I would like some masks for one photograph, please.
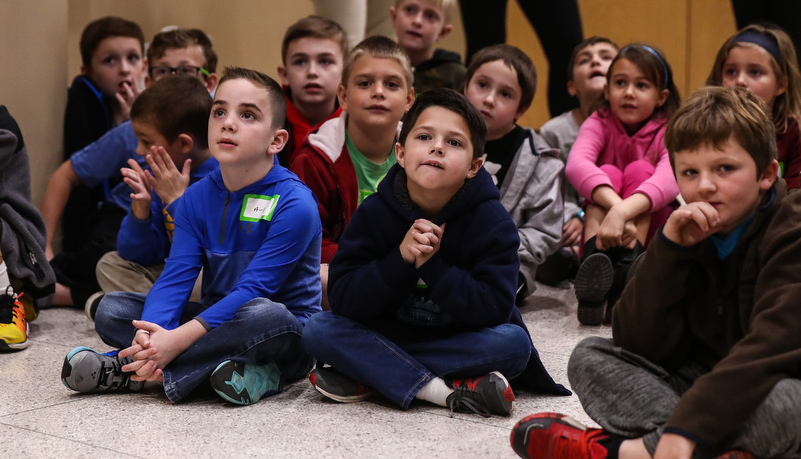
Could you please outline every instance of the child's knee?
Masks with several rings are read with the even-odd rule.
[[[614,345],[611,339],[604,338],[596,336],[592,336],[584,339],[578,343],[570,355],[568,363],[568,378],[571,379],[578,374],[593,373],[592,368],[601,360],[599,357],[610,352]]]

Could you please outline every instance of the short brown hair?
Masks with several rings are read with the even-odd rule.
[[[152,125],[169,142],[175,141],[179,135],[185,133],[191,135],[196,145],[202,148],[208,148],[208,122],[212,104],[212,100],[204,84],[196,78],[183,75],[170,75],[155,82],[138,96],[132,106],[130,116],[132,121],[141,121]]]
[[[204,57],[204,61],[202,68],[206,70],[210,73],[215,73],[218,59],[213,47],[212,43],[208,36],[201,29],[176,29],[156,34],[151,42],[147,52],[147,56],[150,66],[158,59],[164,56],[167,50],[176,49],[183,49],[192,46],[200,46],[203,51]]]
[[[406,78],[407,86],[407,90],[411,88],[413,83],[413,73],[410,61],[408,56],[396,42],[386,37],[377,35],[369,37],[365,39],[354,47],[346,58],[342,74],[342,85],[346,87],[348,79],[356,61],[363,56],[370,56],[376,58],[390,59],[399,63],[403,69]]]
[[[112,16],[108,16],[96,20],[89,23],[83,30],[79,44],[83,66],[87,69],[91,69],[92,56],[99,45],[104,39],[112,37],[130,37],[138,40],[140,44],[140,51],[144,56],[144,36],[142,31],[138,24],[122,18]]]
[[[671,163],[675,168],[674,155],[679,152],[697,149],[704,146],[709,146],[721,150],[730,139],[734,139],[755,161],[758,175],[764,172],[773,160],[777,158],[777,148],[775,138],[775,128],[764,101],[744,88],[707,86],[698,90],[685,101],[670,120],[667,126],[664,140],[670,156]]]
[[[329,39],[334,41],[339,45],[343,59],[348,53],[347,37],[346,33],[338,23],[332,20],[318,16],[311,15],[299,20],[287,28],[282,43],[281,51],[282,59],[282,63],[286,65],[287,52],[290,45],[293,41],[308,37],[322,39]]]
[[[477,70],[483,65],[487,63],[500,60],[508,67],[514,69],[517,74],[518,83],[521,91],[521,98],[518,106],[518,110],[529,108],[535,95],[537,83],[537,75],[535,66],[529,57],[521,50],[514,46],[506,44],[498,44],[483,48],[474,54],[467,69],[465,77],[465,88],[467,87],[471,79]]]
[[[280,85],[273,79],[261,72],[240,67],[226,67],[218,85],[218,92],[223,83],[230,80],[239,79],[243,79],[263,88],[267,91],[270,107],[272,121],[271,126],[275,129],[283,127],[286,117],[287,109],[285,96]]]
[[[456,1],[454,0],[423,0],[428,3],[432,4],[437,8],[442,11],[444,22],[446,24],[448,24],[450,20],[455,9]],[[396,0],[394,5],[396,9],[400,7],[406,0]]]

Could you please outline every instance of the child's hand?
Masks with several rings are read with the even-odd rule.
[[[683,246],[691,246],[705,239],[720,229],[720,218],[716,209],[708,203],[704,202],[693,202],[680,207],[671,214],[663,229],[664,236],[676,243]]]
[[[440,227],[425,219],[417,219],[407,233],[402,242],[400,247],[403,258],[409,264],[414,264],[417,269],[427,261],[438,251],[444,230],[444,225]]]
[[[151,188],[147,181],[147,177],[145,173],[138,163],[133,159],[128,159],[129,168],[121,168],[124,182],[130,186],[134,192],[129,195],[132,199],[132,212],[137,219],[142,220],[149,218],[150,214],[150,206],[152,202]]]
[[[117,100],[120,106],[120,112],[122,121],[130,119],[130,113],[132,105],[139,93],[139,89],[136,85],[132,86],[126,83],[125,83],[123,88],[115,94]]]
[[[695,448],[695,442],[677,434],[665,433],[659,441],[654,455],[654,459],[690,459]]]
[[[166,207],[181,196],[189,185],[191,159],[186,159],[180,172],[163,147],[154,147],[151,147],[151,154],[145,158],[153,174],[148,176],[149,182],[155,192],[162,200]]]
[[[633,220],[628,220],[613,206],[609,211],[601,223],[596,236],[596,247],[601,250],[607,250],[614,247],[627,247],[632,248],[636,244],[637,230]]]
[[[563,227],[563,247],[570,247],[579,244],[584,227],[584,223],[577,217],[572,217]]]

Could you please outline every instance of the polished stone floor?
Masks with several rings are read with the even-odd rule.
[[[451,417],[448,410],[421,402],[404,412],[380,398],[353,404],[341,404],[324,400],[305,379],[294,384],[280,394],[247,407],[236,407],[206,393],[178,405],[170,403],[157,385],[135,394],[80,395],[65,388],[59,380],[63,358],[72,347],[83,345],[103,351],[108,350],[94,332],[93,325],[80,310],[47,309],[31,324],[30,347],[17,353],[0,353],[0,457],[267,457],[373,458],[378,457],[516,457],[508,444],[510,429],[519,418],[537,411],[560,411],[590,423],[576,397],[548,397],[518,392],[515,412],[509,417],[482,418],[476,415],[456,414]],[[570,351],[579,340],[590,335],[612,336],[609,327],[584,327],[577,324],[575,299],[571,285],[565,283],[564,288],[541,287],[529,298],[521,311],[547,369],[558,382],[568,385],[565,370]]]

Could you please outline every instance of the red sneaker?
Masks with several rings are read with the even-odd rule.
[[[725,453],[721,455],[716,457],[716,459],[755,459],[755,456],[747,452],[738,450],[733,450]]]
[[[565,415],[557,413],[537,413],[522,419],[513,427],[510,438],[511,446],[520,457],[535,459],[606,459],[608,450],[597,441],[610,437],[600,429],[588,429],[577,421]]]

